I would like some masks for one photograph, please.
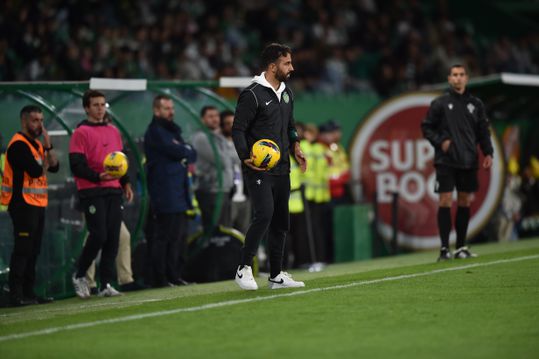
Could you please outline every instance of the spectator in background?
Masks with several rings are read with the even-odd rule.
[[[119,179],[103,171],[103,161],[108,154],[115,151],[122,151],[123,143],[119,130],[105,120],[106,108],[105,96],[100,91],[89,90],[84,94],[82,102],[88,118],[73,132],[69,146],[69,158],[71,170],[75,178],[81,206],[83,210],[89,234],[78,262],[77,270],[73,277],[73,284],[77,295],[81,298],[89,298],[90,292],[86,272],[101,250],[100,273],[100,289],[98,295],[105,297],[117,296],[121,294],[111,284],[114,278],[114,265],[118,250],[119,235],[122,218],[122,192],[130,203],[134,199],[134,194],[127,174]]]
[[[531,26],[521,35],[496,37],[496,33],[474,26],[473,6],[451,14],[445,1],[425,6],[422,2],[384,1],[344,1],[336,5],[330,1],[296,1],[268,10],[265,2],[240,2],[232,4],[226,2],[196,1],[196,5],[180,2],[150,2],[134,0],[127,2],[49,2],[44,6],[31,2],[3,2],[0,29],[6,40],[0,40],[0,80],[86,80],[88,76],[201,80],[208,80],[220,75],[233,76],[246,76],[255,72],[260,63],[252,60],[260,49],[257,43],[282,38],[290,39],[295,49],[295,59],[298,69],[293,81],[296,89],[315,92],[344,93],[358,89],[369,91],[375,89],[383,98],[404,89],[416,89],[443,74],[455,59],[463,61],[474,75],[484,75],[498,71],[535,73],[539,72],[536,54],[537,30]],[[352,46],[361,50],[366,69],[380,63],[379,68],[362,75],[353,70],[358,59],[346,54]],[[508,17],[505,25],[511,28],[519,19]],[[494,8],[495,4],[485,3],[485,14]],[[103,16],[90,16],[97,8]]]
[[[330,141],[328,154],[330,158],[329,178],[330,192],[333,205],[350,203],[351,200],[348,186],[350,178],[350,165],[347,153],[341,144],[342,133],[340,125],[334,120],[330,120],[327,124],[330,134]]]
[[[290,188],[291,190],[289,202],[290,220],[290,229],[286,248],[290,250],[293,258],[293,267],[297,268],[302,267],[315,262],[314,247],[312,241],[312,231],[311,222],[311,218],[307,219],[307,211],[305,211],[306,204],[304,191],[305,191],[304,179],[305,173],[302,172],[299,164],[294,157],[290,154]],[[309,155],[308,148],[311,145],[305,143],[304,136],[305,124],[296,121],[296,127],[300,141],[300,145],[304,151],[306,157]],[[286,264],[288,258],[284,258]]]
[[[326,244],[326,239],[323,235],[324,232],[323,227],[324,220],[320,206],[320,202],[323,202],[325,197],[329,201],[328,163],[325,154],[324,146],[317,141],[319,137],[319,131],[317,126],[313,124],[306,124],[304,131],[304,138],[301,142],[301,148],[305,150],[305,155],[309,160],[309,165],[303,176],[303,181],[305,188],[305,197],[308,208],[308,213],[306,225],[312,229],[312,235],[311,250],[314,254],[314,258],[311,258],[312,262],[317,263],[318,267],[327,262],[328,254]]]
[[[186,250],[186,240],[188,220],[186,213],[192,206],[189,190],[188,165],[195,162],[197,158],[197,151],[183,140],[181,127],[174,122],[174,105],[172,99],[164,95],[158,95],[153,102],[153,118],[144,136],[144,149],[147,161],[147,176],[152,212],[154,216],[154,231],[150,245],[153,278],[152,283],[153,287],[162,287],[171,285],[182,285],[187,284],[180,276]]]
[[[231,199],[231,226],[244,234],[246,233],[250,221],[251,213],[251,207],[241,168],[241,162],[235,151],[232,135],[232,128],[234,120],[234,112],[227,110],[221,112],[220,117],[220,125],[222,134],[228,141],[228,150],[233,160],[234,183],[233,187],[233,191]]]
[[[195,168],[195,194],[201,211],[204,234],[212,235],[216,226],[221,225],[231,227],[231,206],[230,197],[233,187],[235,154],[230,149],[229,141],[221,134],[220,125],[220,114],[215,106],[204,106],[200,113],[202,124],[207,128],[199,130],[192,135],[192,143],[198,154],[198,159]],[[213,223],[214,209],[220,213],[216,223]],[[216,207],[218,196],[222,197],[220,207]]]
[[[13,224],[14,238],[14,244],[10,264],[9,278],[10,302],[11,306],[20,306],[37,303],[41,304],[51,302],[52,298],[37,296],[34,291],[35,279],[35,268],[41,245],[45,221],[45,208],[48,204],[46,172],[58,172],[59,164],[48,134],[43,124],[43,111],[38,107],[32,105],[23,107],[20,113],[21,131],[15,134],[8,144],[1,189],[0,205],[7,206]],[[37,139],[43,135],[43,144]]]
[[[327,264],[333,262],[333,207],[331,201],[330,180],[332,169],[335,165],[333,157],[333,153],[330,148],[333,143],[334,134],[333,136],[334,124],[329,122],[318,125],[318,135],[316,147],[317,151],[323,155],[319,157],[316,172],[316,183],[317,185],[314,200],[313,212],[317,213],[319,220],[318,226],[320,231],[319,240],[325,248],[325,256],[320,259]]]

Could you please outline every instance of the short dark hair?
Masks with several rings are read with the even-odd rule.
[[[291,48],[285,45],[277,43],[272,43],[267,45],[262,52],[261,57],[261,66],[265,69],[272,63],[276,62],[281,56],[285,56],[292,53]]]
[[[207,105],[203,107],[202,108],[200,112],[200,116],[201,118],[205,116],[206,112],[210,110],[217,110],[217,108],[215,106],[211,105]]]
[[[38,113],[42,113],[42,109],[40,107],[33,105],[27,105],[23,107],[20,112],[20,119],[26,118],[31,113],[37,112]]]
[[[105,98],[105,96],[102,92],[95,90],[90,90],[92,89],[88,90],[84,93],[82,100],[83,107],[86,108],[90,106],[90,99],[92,98],[101,97]]]
[[[167,95],[161,94],[159,95],[157,95],[153,100],[153,105],[152,103],[153,108],[157,108],[161,106],[160,105],[161,100],[171,100],[171,97]]]
[[[466,68],[463,64],[457,63],[455,64],[454,64],[450,66],[448,75],[450,75],[452,71],[452,69],[457,68],[463,68],[465,72],[466,73],[467,73],[467,69]]]
[[[234,116],[234,112],[230,110],[223,110],[220,114],[220,123],[221,127],[223,126],[225,117]]]

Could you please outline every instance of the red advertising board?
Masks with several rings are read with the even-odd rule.
[[[379,230],[383,237],[389,238],[392,232],[391,223],[393,192],[399,193],[398,232],[398,242],[400,246],[416,249],[438,248],[440,244],[436,220],[438,204],[438,195],[434,192],[435,180],[435,172],[433,164],[434,149],[428,141],[423,138],[420,125],[426,115],[430,102],[441,93],[412,93],[393,98],[383,103],[373,110],[360,125],[351,141],[350,152],[352,174],[356,184],[360,183],[355,192],[356,198],[371,201],[377,196],[379,219]],[[475,193],[471,208],[471,218],[468,233],[473,234],[478,232],[487,221],[496,208],[503,189],[503,163],[498,143],[493,137],[494,153],[494,164],[490,170],[478,170],[479,191]],[[451,237],[453,242],[455,236],[453,231]]]

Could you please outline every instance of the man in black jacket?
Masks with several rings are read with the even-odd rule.
[[[290,193],[290,173],[289,150],[293,153],[302,171],[306,169],[306,159],[300,148],[293,117],[293,95],[285,83],[294,69],[292,63],[290,47],[279,44],[270,44],[262,52],[262,64],[265,71],[259,76],[255,76],[252,84],[243,90],[238,100],[232,132],[234,144],[239,157],[242,162],[245,175],[246,185],[251,196],[253,208],[253,217],[247,232],[241,260],[235,278],[238,285],[244,290],[257,290],[258,286],[252,275],[252,263],[261,239],[268,235],[270,270],[269,287],[273,289],[304,286],[304,282],[294,281],[282,268],[284,245],[289,225],[289,213],[288,204]],[[261,139],[269,139],[277,143],[281,152],[281,161],[269,171],[254,166],[250,156],[250,150],[255,142]]]
[[[472,195],[478,188],[478,181],[477,177],[478,161],[477,145],[479,145],[485,157],[482,164],[483,169],[489,169],[492,165],[493,148],[490,137],[489,125],[484,106],[480,99],[471,95],[466,89],[468,78],[464,65],[456,64],[450,68],[448,79],[451,89],[443,95],[437,98],[432,102],[426,117],[422,124],[422,130],[424,135],[435,148],[436,186],[435,190],[439,193],[438,226],[441,240],[441,249],[438,261],[450,259],[449,240],[452,225],[451,220],[452,192],[456,186],[458,194],[457,202],[458,206],[455,223],[457,237],[456,250],[453,254],[454,258],[467,258],[476,256],[465,245],[466,234],[470,216],[470,206]]]
[[[45,209],[48,203],[46,172],[56,173],[59,169],[59,162],[53,150],[52,143],[43,123],[43,112],[38,106],[24,106],[20,113],[21,125],[21,131],[16,133],[8,144],[7,155],[1,189],[0,204],[7,206],[13,224],[14,240],[13,252],[11,257],[9,277],[10,305],[19,306],[36,303],[46,303],[51,302],[52,298],[41,297],[34,294],[35,275],[35,268],[41,245],[45,222]],[[39,140],[39,136],[43,136],[43,144]]]

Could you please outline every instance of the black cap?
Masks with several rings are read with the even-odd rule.
[[[318,128],[319,133],[324,133],[331,132],[332,130],[329,124],[327,122],[319,125]]]
[[[340,130],[341,127],[339,123],[334,119],[330,119],[327,123],[331,131],[338,130]]]

